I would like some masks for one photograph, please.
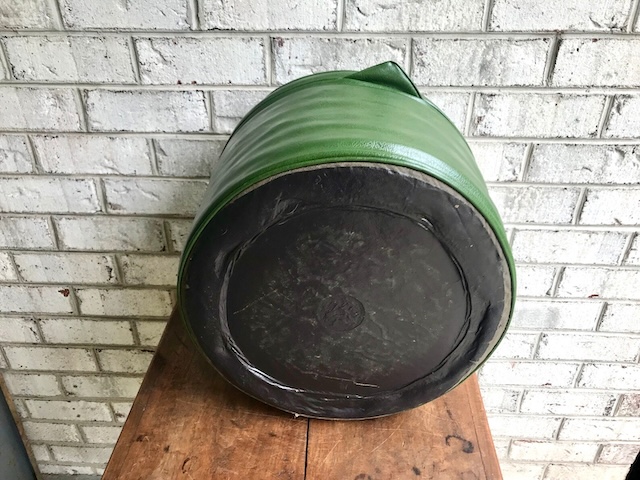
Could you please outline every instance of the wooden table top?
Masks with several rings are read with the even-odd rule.
[[[248,397],[223,380],[197,350],[174,311],[106,469],[103,480],[205,480],[209,479],[376,480],[431,479],[454,480],[498,480],[502,478],[475,375],[444,396],[419,408],[384,418],[355,421],[334,421],[297,418]]]

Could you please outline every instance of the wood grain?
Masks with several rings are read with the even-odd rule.
[[[236,479],[354,480],[421,479],[501,480],[501,475],[475,375],[445,396],[420,408],[389,417],[362,421],[331,421],[298,419],[263,404],[241,393],[221,378],[196,349],[187,335],[178,317],[174,312],[165,332],[104,474],[103,480]]]

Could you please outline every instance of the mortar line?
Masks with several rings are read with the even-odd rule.
[[[582,362],[577,370],[574,378],[569,387],[566,388],[570,389],[578,389],[578,383],[584,371],[585,366],[585,362]]]
[[[153,138],[147,138],[147,146],[149,154],[152,174],[159,177],[166,178],[164,175],[160,175],[159,171],[160,171],[158,163],[156,148],[156,140]]]
[[[54,14],[53,17],[55,26],[59,31],[63,32],[65,31],[65,27],[63,18],[61,8],[57,0],[47,0],[47,4],[48,3],[51,10]]]
[[[122,267],[120,261],[120,254],[114,254],[113,256],[114,262],[113,266],[116,280],[117,284],[120,285],[125,286],[124,276]]]
[[[345,4],[346,0],[338,0],[336,8],[336,24],[337,32],[343,32],[346,18],[346,6]]]
[[[566,419],[565,417],[562,417],[557,429],[554,434],[553,436],[553,440],[558,442],[560,433],[564,426]]]
[[[52,215],[48,215],[47,218],[48,225],[51,231],[52,236],[54,243],[55,250],[53,251],[60,251],[61,246],[60,248],[61,243],[59,237],[59,232],[58,232],[56,223],[54,220]]]
[[[129,48],[130,58],[133,72],[135,81],[137,84],[141,84],[141,75],[140,68],[139,57],[136,45],[133,36],[128,36],[127,40]]]
[[[15,79],[11,65],[9,61],[8,53],[4,44],[4,40],[0,38],[0,63],[4,68],[9,80],[13,80]]]
[[[617,393],[616,395],[616,399],[613,407],[610,413],[609,417],[611,417],[616,418],[622,404],[622,397],[623,393]]]
[[[413,75],[413,57],[414,41],[412,37],[409,37],[406,42],[407,46],[405,58],[406,63],[405,68],[407,75],[411,78]]]
[[[209,127],[209,132],[215,133],[214,126],[214,114],[213,110],[214,104],[212,96],[212,92],[206,92],[205,90],[204,95],[205,108],[207,112]]]
[[[102,177],[97,177],[93,179],[96,183],[97,194],[101,209],[104,214],[109,214],[107,199],[106,187]]]
[[[552,78],[555,68],[558,53],[561,41],[558,34],[555,34],[550,40],[547,57],[543,74],[543,86],[547,87],[551,85]]]
[[[10,263],[16,274],[17,282],[18,284],[22,284],[25,283],[24,279],[18,267],[14,257],[15,253],[13,250],[11,250],[7,252],[7,253]]]
[[[554,297],[556,296],[558,288],[563,277],[565,268],[564,266],[559,266],[561,267],[558,267],[553,279],[553,281],[550,289],[549,290],[549,296]]]
[[[630,254],[634,241],[637,236],[637,232],[632,232],[628,237],[626,241],[619,259],[617,263],[618,266],[623,266]]]
[[[606,128],[611,115],[612,110],[614,102],[614,96],[610,95],[605,96],[605,101],[600,119],[599,120],[596,132],[598,138],[603,138],[603,133]]]
[[[489,30],[491,19],[493,7],[493,0],[485,0],[485,1],[481,26],[481,32],[489,32]]]
[[[521,169],[517,177],[519,182],[524,182],[528,175],[528,170],[529,170],[532,159],[534,147],[534,143],[528,143],[525,149],[524,157],[522,162]]]
[[[539,359],[537,357],[542,339],[542,338],[545,334],[545,331],[541,331],[538,336],[534,344],[534,346],[532,350],[532,355],[531,359],[535,360]]]
[[[274,70],[272,46],[271,37],[267,36],[264,41],[264,53],[265,75],[266,81],[269,86],[273,86],[274,82]]]
[[[86,132],[90,132],[88,126],[89,124],[87,111],[82,92],[79,88],[73,88],[73,94],[75,98],[76,106],[78,110],[78,114],[80,124],[80,128]]]
[[[31,161],[34,173],[39,174],[44,172],[39,157],[32,138],[30,134],[25,134],[27,147],[31,156]]]
[[[45,336],[40,322],[41,322],[41,318],[36,318],[36,316],[31,316],[31,318],[34,322],[40,339],[40,343],[44,345],[48,345],[49,343]]]
[[[73,311],[72,314],[76,316],[79,316],[81,311],[80,308],[80,303],[75,291],[75,287],[69,287],[69,297],[71,306]]]
[[[3,344],[0,344],[0,356],[7,367],[6,369],[2,370],[0,370],[0,375],[1,375],[6,371],[12,370],[11,364],[10,364],[9,360],[4,351]]]
[[[189,18],[188,22],[192,31],[199,31],[201,27],[200,24],[200,17],[199,4],[198,0],[187,0],[187,14]]]
[[[471,128],[473,120],[473,116],[475,107],[476,95],[477,95],[475,91],[472,91],[469,97],[469,102],[467,106],[465,121],[464,132],[465,136],[470,136]]]
[[[166,254],[179,253],[174,251],[172,239],[172,233],[169,225],[167,221],[162,221],[162,237],[165,247]]]
[[[595,324],[594,328],[594,332],[600,332],[600,330],[604,317],[605,314],[608,307],[608,302],[605,301],[601,306],[597,315]]]
[[[636,23],[638,20],[640,13],[640,0],[635,0],[632,4],[629,15],[628,19],[628,23],[626,29],[627,34],[632,34]]]
[[[586,202],[587,196],[587,187],[582,187],[579,194],[574,210],[572,214],[572,225],[578,225],[579,221],[582,214],[583,208]]]

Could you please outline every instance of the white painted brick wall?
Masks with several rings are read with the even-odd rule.
[[[182,0],[133,0],[123,3],[119,0],[102,0],[98,2],[92,2],[84,0],[60,0],[60,7],[65,27],[72,29],[119,29],[184,30],[189,29],[188,3]]]
[[[19,135],[0,135],[0,172],[5,173],[29,173],[33,171],[33,167],[31,155],[27,146],[26,137]]]
[[[640,86],[640,39],[599,39],[578,38],[561,40],[552,81],[553,85],[565,86]]]
[[[509,85],[541,85],[543,81],[549,39],[503,40],[439,39],[418,39],[413,42],[413,80],[420,85],[479,85],[483,86],[490,85],[504,86]],[[458,62],[452,63],[451,58],[456,58]]]
[[[131,138],[77,135],[47,135],[45,136],[32,136],[32,141],[41,166],[45,172],[60,174],[106,174],[129,175],[148,175],[152,173],[149,147],[146,138]]]
[[[222,84],[259,85],[266,83],[264,60],[265,41],[260,38],[213,38],[207,39],[185,38],[137,38],[135,44],[139,56],[141,80],[145,84],[192,84]]]
[[[81,126],[76,99],[71,89],[58,89],[15,87],[3,86],[0,90],[0,129],[14,131],[25,130],[29,131],[44,130],[79,131]]]
[[[638,429],[640,406],[638,358],[640,259],[640,144],[640,56],[637,1],[459,0],[420,3],[407,0],[302,0],[295,2],[187,0],[0,0],[0,363],[43,473],[100,475],[172,309],[178,261],[207,179],[230,133],[245,114],[279,84],[310,73],[334,69],[361,69],[389,59],[399,63],[466,136],[506,224],[517,262],[518,298],[510,332],[481,372],[481,385],[506,480],[569,478],[596,480],[621,477],[639,441],[622,440]],[[63,401],[83,402],[82,417],[54,418]]]
[[[570,263],[615,265],[618,260],[623,253],[627,237],[625,233],[603,232],[580,232],[564,230],[516,230],[512,245],[515,261],[538,263]]]
[[[222,3],[212,0],[203,0],[199,3],[202,28],[208,30],[247,31],[280,30],[335,30],[337,23],[337,0],[303,0],[295,3],[277,2],[271,2],[267,0],[233,0]]]
[[[494,0],[490,29],[505,31],[551,31],[560,30],[593,31],[610,31],[622,30],[626,24],[631,2],[630,0],[616,0],[599,3],[576,0],[570,0],[560,3],[549,0]]]
[[[126,91],[90,90],[85,92],[85,98],[89,128],[94,131],[182,132],[192,132],[203,131],[208,128],[208,116],[205,105],[204,93],[200,91],[187,91],[183,92],[169,91]]]
[[[511,93],[507,94],[481,94],[476,99],[476,107],[473,119],[473,133],[480,136],[531,137],[563,137],[586,138],[595,137],[604,105],[604,97],[599,95],[543,94],[520,93]]]
[[[278,37],[273,40],[273,50],[275,65],[274,73],[276,83],[281,84],[302,76],[327,70],[359,70],[382,62],[391,60],[401,65],[405,64],[405,59],[407,52],[407,42],[402,39],[395,39],[372,38],[368,39],[356,38],[322,38]]]
[[[640,95],[621,95],[614,98],[613,108],[611,112],[609,121],[604,132],[604,137],[630,137],[628,138],[638,137],[640,130]]]
[[[133,83],[135,79],[127,38],[113,37],[70,37],[48,36],[32,36],[28,37],[8,37],[4,41],[9,61],[15,80],[54,82],[71,82],[86,83],[93,82],[116,83]]]
[[[528,174],[526,179],[533,182],[554,183],[560,178],[569,183],[582,183],[629,184],[640,183],[640,146],[634,145],[583,145],[561,144],[541,144],[534,147]],[[624,170],[624,175],[619,174]]]
[[[479,31],[481,27],[484,4],[482,0],[455,0],[447,2],[433,2],[427,9],[420,2],[387,0],[346,0],[345,7],[346,11],[345,26],[346,30],[375,32],[386,31],[404,32],[411,31],[462,31],[466,30]]]
[[[116,214],[159,214],[193,216],[208,184],[204,181],[141,179],[109,179],[104,181],[108,212]]]
[[[586,199],[580,219],[580,224],[631,225],[640,225],[640,188],[630,189],[597,189],[588,189]]]

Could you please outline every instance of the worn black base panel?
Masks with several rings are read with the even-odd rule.
[[[188,260],[183,308],[189,326],[200,347],[219,371],[243,391],[267,403],[301,415],[328,418],[365,418],[389,414],[411,408],[436,398],[465,378],[495,345],[505,329],[510,297],[508,268],[497,241],[475,209],[457,193],[432,178],[404,169],[373,164],[356,164],[298,170],[269,180],[231,202],[208,224]]]

